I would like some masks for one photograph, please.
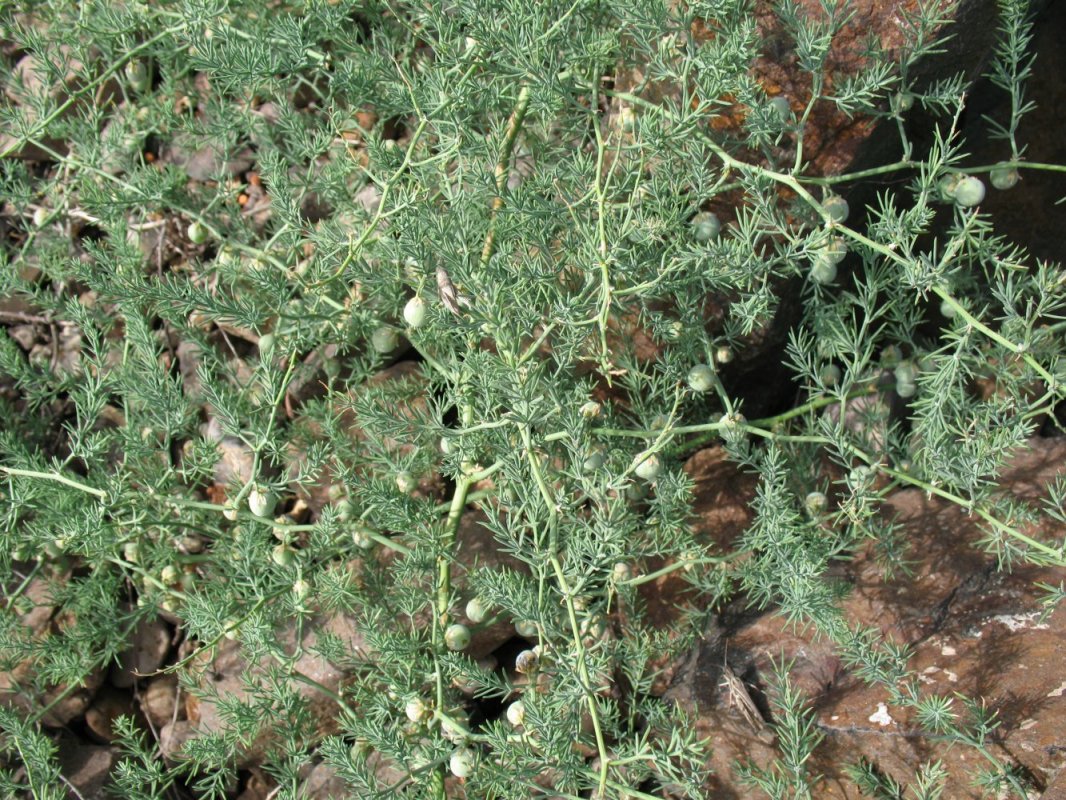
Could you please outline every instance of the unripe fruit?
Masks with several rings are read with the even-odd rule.
[[[720,364],[728,364],[733,360],[734,356],[733,351],[728,347],[723,345],[717,348],[715,352],[715,360]]]
[[[258,347],[259,353],[261,358],[265,359],[270,357],[274,349],[275,343],[275,335],[267,333],[259,338]]]
[[[198,222],[193,222],[187,227],[186,231],[188,239],[193,243],[198,245],[204,243],[207,239],[208,233],[205,227]]]
[[[912,382],[898,381],[896,385],[896,393],[900,398],[907,399],[913,397],[917,389],[916,384]]]
[[[520,699],[512,703],[506,710],[506,717],[509,723],[515,727],[521,727],[524,723],[524,717],[525,713],[524,704]]]
[[[302,578],[300,578],[294,582],[292,589],[294,595],[298,601],[304,600],[310,594],[310,584]]]
[[[581,406],[580,413],[584,419],[593,419],[599,417],[602,409],[600,403],[593,401],[588,401]]]
[[[721,229],[721,223],[717,216],[711,212],[701,212],[694,217],[690,223],[693,231],[693,235],[697,242],[704,243],[708,242],[718,237]]]
[[[535,622],[528,620],[522,620],[515,623],[515,628],[518,635],[524,638],[531,639],[537,636],[537,627]]]
[[[837,275],[838,270],[836,264],[823,257],[818,257],[813,263],[808,274],[811,280],[820,285],[827,285],[833,283]]]
[[[383,355],[390,353],[395,350],[398,344],[398,337],[396,332],[393,328],[386,326],[378,327],[372,334],[371,339],[371,345],[376,352]]]
[[[828,500],[825,494],[819,491],[812,491],[806,495],[805,502],[805,506],[808,511],[813,514],[823,511],[827,506]]]
[[[460,651],[469,646],[471,639],[471,635],[469,629],[464,625],[456,623],[449,626],[446,630],[444,636],[444,641],[449,650]]]
[[[535,670],[539,660],[537,654],[531,650],[522,650],[516,658],[515,665],[516,671],[522,674],[527,674]]]
[[[894,372],[895,379],[899,383],[914,383],[919,372],[913,362],[906,360],[901,362],[895,367]]]
[[[789,101],[784,97],[779,96],[771,99],[769,104],[771,109],[781,122],[786,122],[790,120],[792,111]]]
[[[842,373],[839,367],[834,364],[828,364],[821,369],[819,376],[822,383],[827,387],[832,387],[837,385],[840,381],[842,377]]]
[[[893,98],[892,103],[895,109],[899,112],[905,112],[909,110],[913,107],[914,99],[914,95],[907,93],[897,93]]]
[[[720,417],[719,422],[722,428],[729,429],[738,427],[746,422],[746,418],[741,414],[737,412],[727,413]]]
[[[981,203],[985,196],[985,187],[983,182],[979,179],[973,176],[967,176],[960,181],[956,187],[954,197],[957,204],[963,207],[972,207]]]
[[[248,506],[250,511],[257,516],[262,517],[270,516],[273,511],[277,501],[276,496],[268,489],[257,485],[252,488],[248,495]]]
[[[624,562],[617,562],[612,569],[612,579],[616,582],[623,582],[629,580],[632,576],[632,571],[629,565]]]
[[[849,214],[849,205],[845,199],[837,195],[830,195],[822,201],[823,208],[833,221],[839,223],[843,223],[847,218]]]
[[[411,722],[420,722],[426,717],[428,710],[424,702],[421,698],[416,697],[406,702],[405,709],[405,714]]]
[[[295,557],[295,552],[292,548],[285,544],[279,544],[272,549],[272,559],[279,567],[288,567],[293,564]]]
[[[1019,183],[1020,177],[1017,169],[1005,163],[1001,163],[991,170],[990,175],[990,181],[994,188],[998,190],[1009,190]]]
[[[358,549],[367,550],[373,547],[374,543],[373,539],[365,529],[358,528],[352,532],[353,543]]]
[[[426,303],[420,296],[416,296],[408,300],[403,310],[403,316],[408,325],[412,328],[419,328],[424,324],[426,315]]]
[[[337,503],[336,507],[337,515],[337,519],[342,522],[346,522],[350,520],[354,511],[354,507],[350,499],[344,498]]]
[[[228,501],[223,508],[223,517],[230,521],[236,521],[238,518],[238,510],[232,502]]]
[[[836,236],[830,240],[828,244],[819,250],[819,256],[834,264],[838,264],[843,261],[848,252],[848,247],[846,242],[842,237]]]
[[[400,492],[404,494],[409,494],[417,488],[417,482],[409,471],[402,471],[396,475],[395,480],[396,485]]]
[[[139,560],[140,551],[139,544],[134,540],[123,545],[123,556],[126,561],[136,564]]]
[[[938,188],[942,200],[946,202],[953,201],[960,181],[961,181],[961,176],[957,174],[949,174],[941,178],[938,182]]]
[[[475,755],[473,751],[468,748],[463,747],[456,750],[452,753],[449,762],[449,767],[451,772],[455,777],[463,779],[466,778],[473,772],[475,763]]]
[[[600,450],[594,450],[583,462],[582,467],[584,472],[594,472],[602,467],[605,462],[605,454]]]
[[[141,59],[135,59],[126,64],[124,70],[124,74],[129,84],[130,88],[139,93],[147,91],[151,84],[149,72],[147,65]]]
[[[661,463],[657,455],[651,454],[641,459],[636,467],[634,471],[637,476],[642,479],[649,482],[654,481],[661,473]]]
[[[715,382],[715,372],[709,365],[703,364],[697,364],[690,369],[687,375],[686,380],[690,388],[694,391],[704,393],[709,391],[714,388]]]
[[[468,601],[465,607],[465,615],[473,624],[480,624],[489,616],[490,607],[486,600],[476,596]]]
[[[172,565],[167,565],[162,570],[160,574],[160,581],[166,585],[172,586],[178,583],[180,579],[180,574],[177,568]]]

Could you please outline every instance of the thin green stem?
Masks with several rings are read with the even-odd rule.
[[[92,495],[102,499],[107,496],[107,492],[72,479],[55,472],[46,472],[20,469],[11,467],[0,466],[0,472],[15,476],[36,478],[56,482]]]

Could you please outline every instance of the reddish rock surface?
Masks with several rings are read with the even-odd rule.
[[[909,667],[917,673],[924,693],[951,696],[957,693],[982,701],[1000,723],[986,750],[1005,765],[1015,765],[1039,791],[1054,786],[1066,764],[1066,672],[1066,608],[1040,619],[1040,583],[1058,585],[1064,577],[1063,569],[1020,566],[1011,572],[997,571],[995,560],[978,549],[982,534],[973,520],[955,506],[910,489],[889,497],[883,511],[902,526],[913,574],[887,580],[867,546],[839,574],[852,588],[841,604],[848,622],[878,628],[885,639],[913,648]],[[863,758],[894,779],[907,785],[921,764],[939,758],[949,771],[949,798],[980,798],[970,778],[989,763],[974,748],[947,745],[922,731],[909,711],[892,705],[885,689],[866,685],[845,669],[831,644],[808,631],[788,629],[782,618],[771,613],[745,624],[728,637],[719,628],[710,630],[701,648],[676,669],[676,679],[666,696],[700,712],[699,728],[714,738],[715,797],[751,797],[737,785],[731,762],[738,755],[766,765],[773,755],[765,730],[760,736],[729,703],[728,693],[720,687],[726,658],[756,696],[767,687],[772,662],[791,661],[790,679],[809,696],[824,740],[812,757],[811,772],[823,776],[814,793],[819,798],[857,798],[861,796],[842,768]],[[1036,439],[1013,459],[1001,482],[1021,501],[1038,503],[1046,482],[1062,471],[1066,456],[1066,439]],[[1026,532],[1048,543],[1064,533],[1051,528]],[[955,698],[954,709],[963,711],[962,698]]]

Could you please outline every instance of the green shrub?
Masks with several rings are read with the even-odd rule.
[[[53,755],[38,726],[54,687],[75,687],[118,657],[138,623],[164,613],[199,656],[237,640],[249,662],[272,665],[242,698],[217,701],[223,724],[162,769],[143,733],[123,722],[119,786],[160,799],[178,778],[203,797],[225,796],[246,748],[268,727],[267,770],[292,798],[312,758],[333,766],[355,796],[441,797],[463,789],[468,797],[582,796],[703,798],[707,749],[686,714],[652,694],[655,670],[691,647],[714,612],[738,592],[834,639],[848,665],[918,710],[933,732],[983,749],[983,732],[921,692],[902,650],[842,616],[827,568],[872,537],[903,554],[877,509],[892,487],[917,486],[973,513],[1001,564],[1064,564],[1063,545],[1030,537],[996,476],[1062,398],[1064,274],[997,234],[977,195],[978,176],[1058,167],[1027,163],[1016,133],[1029,69],[1027,3],[1006,0],[990,75],[1013,98],[1000,164],[967,167],[958,124],[968,84],[959,76],[920,86],[914,66],[933,50],[941,22],[930,2],[907,18],[908,43],[893,52],[874,46],[853,75],[826,82],[831,42],[849,22],[846,2],[807,16],[789,1],[774,8],[810,94],[771,98],[750,68],[763,46],[748,0],[584,2],[326,0],[128,3],[51,1],[3,11],[7,68],[2,175],[7,222],[1,290],[14,312],[74,338],[60,353],[0,336],[0,451],[4,669],[22,665],[25,715],[0,714],[11,769],[2,778],[9,793],[54,779]],[[686,454],[715,441],[759,477],[755,522],[727,553],[694,540]],[[887,183],[865,210],[840,199],[859,175],[818,175],[803,148],[821,111],[899,123],[903,157],[860,175]],[[782,729],[794,731],[780,771],[747,773],[770,793],[798,792],[816,735],[782,670]],[[645,613],[638,587],[668,572],[682,573],[698,599],[664,629]],[[467,640],[491,623],[517,624],[529,647],[496,670],[470,656]],[[31,581],[44,581],[65,622],[36,637],[20,620]],[[753,370],[785,363],[796,383],[780,397],[753,398],[738,379],[748,358]],[[346,678],[334,689],[300,671],[304,632]],[[901,416],[867,403],[905,359]],[[464,562],[459,541],[480,525],[498,550],[484,565]],[[933,120],[932,145],[917,153],[902,120],[920,110]],[[522,709],[497,720],[463,717],[472,697]],[[351,620],[361,651],[319,626],[338,613]],[[779,319],[795,321],[768,356],[754,345]],[[194,692],[203,660],[189,654],[175,668]],[[220,447],[234,459],[227,486],[218,487]],[[984,400],[971,390],[975,379],[994,378],[997,391]],[[328,720],[314,710],[324,695],[333,705]]]

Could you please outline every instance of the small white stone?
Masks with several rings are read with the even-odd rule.
[[[878,703],[876,712],[867,719],[883,727],[893,723],[894,721],[890,715],[889,716],[887,705],[884,703]]]

